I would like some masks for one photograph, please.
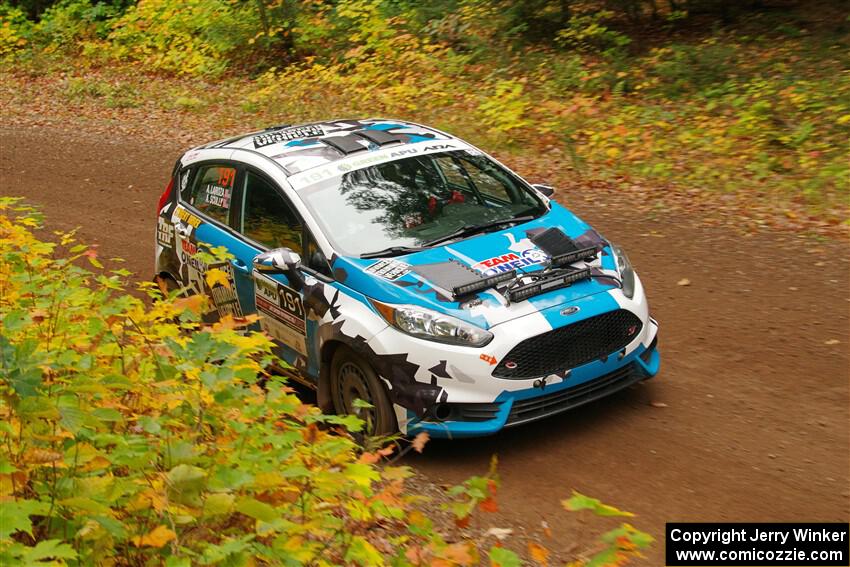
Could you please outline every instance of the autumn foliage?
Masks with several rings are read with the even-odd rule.
[[[355,442],[351,434],[363,425],[355,416],[326,416],[294,395],[281,378],[268,371],[275,359],[267,336],[244,329],[247,322],[227,318],[210,327],[200,321],[203,298],[164,298],[154,284],[139,286],[147,300],[124,291],[125,270],[104,268],[117,262],[99,259],[95,248],[76,242],[72,233],[57,233],[58,242],[44,242],[33,234],[41,226],[37,213],[12,198],[0,198],[0,489],[0,564],[171,565],[477,565],[484,555],[495,565],[519,565],[519,557],[512,551],[462,537],[449,542],[442,536],[410,481],[411,469],[387,461],[399,444]],[[490,471],[450,490],[446,511],[459,527],[468,526],[472,515],[497,511],[498,478],[494,464]],[[587,565],[617,564],[650,543],[645,534],[629,532],[602,547],[618,552],[617,561]],[[422,451],[426,437],[419,437],[403,449]]]
[[[440,127],[489,149],[509,153],[524,167],[552,184],[606,185],[642,201],[649,195],[664,209],[666,195],[680,196],[712,217],[744,217],[751,228],[765,225],[818,227],[822,232],[836,232],[850,217],[850,81],[846,72],[850,50],[850,15],[835,3],[821,2],[810,8],[787,2],[734,2],[723,0],[526,1],[442,0],[427,3],[381,0],[312,1],[156,0],[97,2],[62,0],[41,13],[36,22],[0,0],[0,56],[11,68],[30,73],[70,74],[65,92],[72,102],[97,98],[113,109],[138,106],[153,98],[163,108],[198,114],[198,120],[234,120],[226,135],[251,127],[337,117],[397,116]],[[163,87],[141,72],[180,81],[173,96],[163,96]],[[122,69],[105,82],[92,78],[92,69]]]
[[[122,270],[104,270],[92,248],[74,242],[72,235],[60,234],[58,243],[41,242],[31,233],[38,223],[32,212],[5,199],[0,204],[0,313],[3,322],[0,337],[0,489],[0,564],[31,564],[50,559],[89,564],[279,564],[423,564],[460,550],[441,541],[422,514],[413,515],[412,497],[405,491],[406,467],[380,466],[345,433],[360,426],[355,418],[321,415],[315,407],[302,404],[280,379],[267,373],[271,343],[263,334],[242,332],[232,319],[208,328],[199,321],[192,301],[158,301],[152,305],[122,291]],[[152,296],[158,291],[142,286]]]

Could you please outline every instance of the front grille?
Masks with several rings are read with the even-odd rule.
[[[633,362],[623,367],[603,376],[557,392],[528,399],[514,401],[505,426],[520,424],[565,411],[606,396],[640,381],[645,376]]]
[[[494,377],[513,379],[523,379],[547,376],[573,368],[597,359],[602,359],[623,348],[638,336],[642,328],[642,323],[638,317],[629,311],[621,309],[604,313],[581,321],[522,341],[505,356],[493,372]]]

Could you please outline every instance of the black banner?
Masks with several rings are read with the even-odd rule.
[[[804,566],[817,567],[850,566],[850,524],[844,523],[667,523],[665,536],[666,550],[666,566],[671,567],[728,566],[743,567]]]

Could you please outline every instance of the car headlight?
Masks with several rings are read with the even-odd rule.
[[[613,252],[622,284],[622,290],[624,295],[628,298],[633,298],[635,290],[635,272],[624,250],[617,245],[612,243],[611,248]]]
[[[409,305],[391,305],[371,300],[375,308],[390,325],[405,333],[421,339],[450,344],[478,347],[484,346],[492,340],[493,334],[486,330],[451,316],[439,313],[420,307]]]

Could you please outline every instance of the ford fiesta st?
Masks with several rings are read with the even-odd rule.
[[[658,373],[657,323],[650,315],[644,290],[624,251],[553,200],[551,187],[530,184],[473,145],[432,128],[395,120],[341,120],[293,126],[280,126],[198,147],[182,155],[159,202],[154,273],[163,281],[212,298],[213,316],[259,314],[259,326],[275,340],[280,356],[297,370],[295,377],[317,389],[318,402],[325,410],[362,415],[370,434],[427,432],[436,437],[479,436],[555,414],[603,397]],[[233,258],[218,265],[231,281],[209,286],[204,275],[212,266],[198,259],[197,250],[206,246],[225,247]]]

